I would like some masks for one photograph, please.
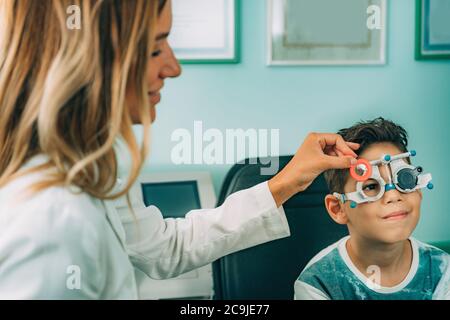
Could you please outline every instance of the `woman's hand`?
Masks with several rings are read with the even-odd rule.
[[[356,155],[354,151],[360,147],[358,143],[345,142],[341,136],[336,134],[332,134],[310,133],[305,140],[293,158],[284,169],[269,181],[269,188],[273,196],[278,208],[290,198],[297,193],[303,191],[308,188],[317,177],[323,172],[330,169],[346,169],[356,162]]]

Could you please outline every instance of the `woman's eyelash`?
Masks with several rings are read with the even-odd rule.
[[[156,57],[160,55],[161,54],[161,50],[156,50],[158,51],[154,51],[151,56],[154,57]]]

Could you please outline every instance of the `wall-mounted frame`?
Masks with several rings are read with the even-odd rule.
[[[173,27],[169,41],[177,58],[184,64],[236,63],[240,63],[240,0],[172,0],[173,12]]]
[[[416,60],[443,59],[450,59],[450,0],[416,0],[416,47],[415,54]]]
[[[384,65],[386,61],[386,31],[387,25],[386,0],[268,0],[267,28],[268,40],[268,59],[267,64],[273,66],[312,65]],[[369,17],[368,12],[369,7],[377,7],[380,18],[380,28],[369,28],[367,22]]]

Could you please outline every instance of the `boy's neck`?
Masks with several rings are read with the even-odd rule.
[[[352,235],[347,242],[346,247],[349,256],[353,263],[363,275],[374,280],[373,273],[373,266],[378,267],[381,273],[381,283],[377,283],[384,287],[392,287],[399,284],[405,279],[409,272],[411,267],[413,254],[411,245],[409,239],[392,244],[388,244],[375,241]]]

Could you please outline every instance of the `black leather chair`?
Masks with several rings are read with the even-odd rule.
[[[311,258],[324,248],[348,234],[346,227],[338,225],[329,217],[324,206],[324,196],[329,192],[324,179],[321,175],[307,190],[291,198],[284,206],[291,232],[291,237],[267,243],[226,256],[213,263],[214,293],[214,299],[226,300],[243,299],[293,299],[294,293],[294,283],[300,273]],[[260,174],[261,162],[247,159],[244,163],[233,166],[224,181],[218,200],[218,205],[222,204],[227,196],[240,190],[248,188],[271,178]],[[289,162],[292,156],[282,156],[280,160],[280,170]]]

